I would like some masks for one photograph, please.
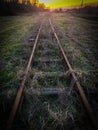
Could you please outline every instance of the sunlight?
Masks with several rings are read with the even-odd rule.
[[[45,3],[46,6],[49,6],[51,2],[51,0],[38,0],[42,3]]]
[[[45,3],[45,5],[50,7],[51,8],[55,8],[64,7],[65,5],[65,0],[40,0],[40,2]]]
[[[81,4],[81,0],[39,0],[39,2],[44,3],[45,3],[45,5],[50,7],[51,8],[60,8],[63,7],[61,8],[66,7],[74,7],[82,5]],[[84,4],[88,4],[95,3],[97,2],[98,4],[98,0],[92,0],[94,1],[90,0],[84,0]]]

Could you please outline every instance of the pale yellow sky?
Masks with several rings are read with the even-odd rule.
[[[58,8],[63,7],[67,7],[80,6],[81,4],[81,2],[82,0],[39,0],[39,2],[45,3],[45,5],[51,8]],[[84,5],[85,4],[97,3],[98,5],[98,0],[83,0],[84,1]],[[31,4],[33,2],[31,1],[36,1],[34,0],[30,0]],[[21,2],[22,0],[19,1]]]
[[[76,6],[74,5],[79,6],[81,4],[82,0],[40,0],[38,1],[43,2],[47,5],[45,6],[49,6],[53,8],[58,7],[56,8],[61,7],[67,7]],[[94,3],[98,3],[98,0],[84,0],[84,4]]]

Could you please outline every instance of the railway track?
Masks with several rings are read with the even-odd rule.
[[[56,96],[62,94],[68,94],[69,97],[71,97],[71,93],[75,87],[78,91],[84,105],[91,120],[93,127],[93,128],[97,130],[96,121],[93,114],[92,110],[89,103],[81,86],[79,83],[78,79],[75,74],[74,70],[73,70],[65,53],[63,49],[59,39],[53,25],[51,21],[51,19],[47,20],[48,24],[44,25],[42,22],[41,24],[36,37],[33,47],[31,55],[28,61],[28,64],[26,68],[24,76],[16,96],[7,124],[7,130],[9,130],[11,129],[19,107],[24,92],[25,94],[30,93],[33,95],[40,95],[47,96],[45,95]],[[32,74],[30,74],[30,72],[32,69]],[[45,28],[45,26],[49,26]],[[66,78],[69,77],[69,79]],[[46,29],[48,28],[49,30]],[[44,30],[43,28],[44,26]],[[67,90],[68,88],[68,92]]]

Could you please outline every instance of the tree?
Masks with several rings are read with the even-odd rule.
[[[85,1],[81,0],[81,9],[83,6],[84,2]]]
[[[40,3],[39,6],[39,8],[43,10],[44,8],[45,10],[45,4],[44,3]]]

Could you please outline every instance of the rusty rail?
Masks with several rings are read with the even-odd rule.
[[[7,128],[5,129],[10,130],[11,129],[15,116],[20,102],[22,95],[22,91],[23,93],[24,86],[26,82],[28,74],[31,64],[32,61],[34,56],[35,51],[38,41],[40,33],[42,26],[42,24],[41,24],[39,29],[38,32],[37,36],[36,37],[32,51],[28,62],[24,76],[18,91],[15,99],[14,104],[12,108],[12,110],[9,117],[7,124]]]
[[[72,77],[75,81],[75,86],[76,86],[78,90],[82,100],[85,107],[92,122],[92,124],[95,130],[98,130],[97,124],[95,118],[91,107],[89,103],[83,90],[78,80],[77,79],[77,78],[72,68],[66,55],[61,44],[56,32],[52,24],[51,19],[49,19],[49,22],[52,29],[55,37],[57,41],[57,43],[62,53],[64,59],[68,67],[68,68],[70,71]]]
[[[93,112],[89,103],[81,86],[71,66],[65,53],[63,49],[59,39],[54,28],[52,24],[51,19],[49,19],[49,22],[55,37],[57,41],[57,43],[62,53],[64,59],[70,71],[72,78],[75,82],[75,85],[79,92],[84,105],[87,111],[90,118],[95,129],[97,130],[97,127],[96,122],[94,117]],[[10,114],[9,119],[7,123],[7,130],[10,130],[12,127],[13,122],[18,108],[19,107],[19,103],[20,103],[24,87],[24,86],[26,82],[29,71],[31,64],[31,63],[33,59],[36,48],[38,41],[40,33],[42,26],[42,24],[41,24],[37,35],[35,41],[32,51],[31,55],[29,59],[25,73],[22,81],[16,96],[13,107],[12,106],[12,110]],[[44,90],[46,93],[50,93],[52,91],[48,90],[49,91]],[[56,93],[57,93],[57,90],[53,91]]]

